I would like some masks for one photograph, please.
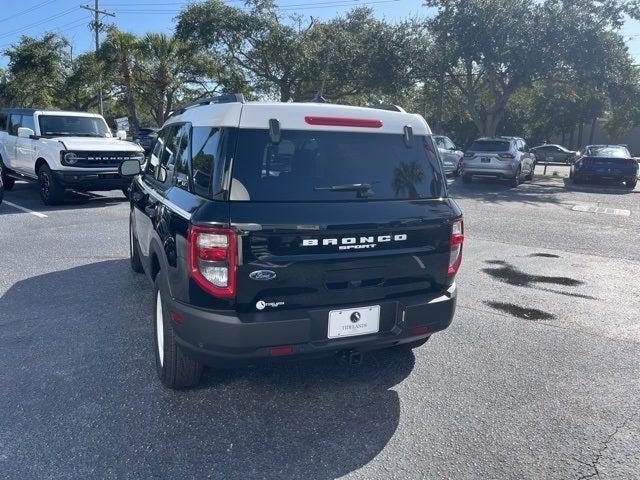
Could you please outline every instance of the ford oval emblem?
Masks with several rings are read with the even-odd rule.
[[[249,277],[254,280],[261,281],[267,281],[272,280],[276,277],[276,273],[274,271],[268,270],[257,270],[259,271],[254,271],[250,273]]]

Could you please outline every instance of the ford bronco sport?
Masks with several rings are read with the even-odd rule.
[[[156,364],[161,382],[173,389],[197,384],[203,364],[281,356],[301,356],[340,353],[356,359],[363,351],[401,345],[416,347],[451,323],[456,303],[455,277],[461,262],[463,235],[462,212],[447,194],[445,177],[429,127],[421,116],[395,111],[315,103],[245,103],[239,94],[199,101],[174,113],[162,129],[144,172],[136,162],[126,161],[120,165],[120,174],[136,176],[131,187],[130,243],[131,265],[136,272],[145,272],[154,285],[153,322]]]

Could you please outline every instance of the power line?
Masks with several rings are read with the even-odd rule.
[[[104,24],[101,21],[101,15],[104,16],[115,17],[115,14],[100,9],[99,4],[99,0],[95,0],[93,8],[86,5],[79,7],[81,8],[90,11],[94,13],[94,20],[90,24],[91,28],[93,28],[95,33],[95,52],[97,58],[100,46],[100,31],[104,28]],[[102,75],[100,71],[98,77],[100,115],[104,115],[102,84]]]
[[[76,10],[75,6],[74,8],[69,9],[36,22],[26,25],[13,31],[3,33],[5,34],[0,35],[0,39],[10,37],[30,30],[34,27],[42,25],[51,21],[62,17]]]
[[[0,19],[0,22],[3,22],[33,11],[48,4],[52,4],[55,0],[47,0],[38,4],[26,9],[16,13],[4,18]]]

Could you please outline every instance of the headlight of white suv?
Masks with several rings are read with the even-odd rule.
[[[79,159],[78,155],[77,154],[72,152],[67,152],[69,153],[64,154],[64,161],[66,164],[73,165],[77,163]]]

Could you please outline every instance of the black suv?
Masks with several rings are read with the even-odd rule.
[[[153,322],[157,371],[162,382],[173,389],[197,384],[204,364],[282,356],[339,353],[356,362],[363,351],[401,345],[412,347],[423,345],[434,332],[445,329],[451,323],[456,303],[455,277],[461,261],[463,237],[462,212],[447,194],[445,176],[428,126],[422,117],[398,111],[308,103],[245,103],[239,94],[204,100],[177,111],[165,124],[143,173],[136,162],[122,162],[121,175],[138,175],[131,186],[130,247],[132,270],[145,273],[155,285]]]

